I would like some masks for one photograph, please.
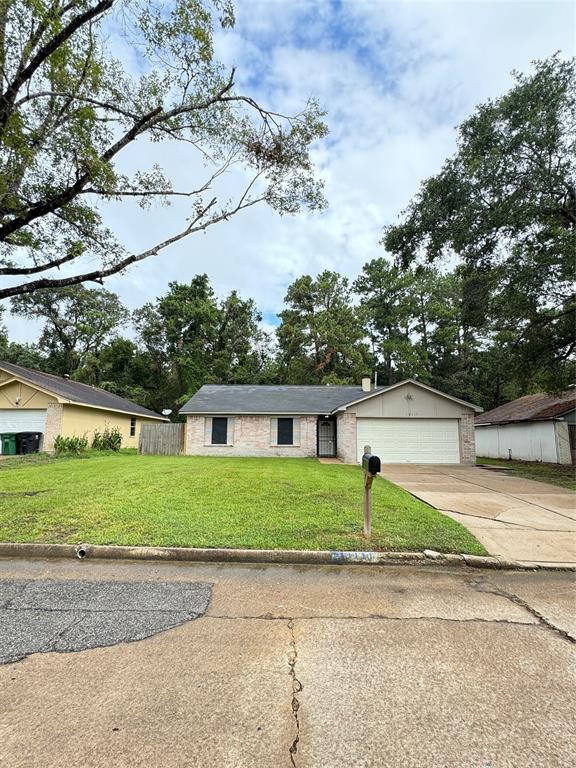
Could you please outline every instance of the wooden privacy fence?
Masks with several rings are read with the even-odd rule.
[[[176,423],[152,424],[146,423],[141,425],[138,450],[140,454],[175,455],[182,453],[184,448],[185,423]]]

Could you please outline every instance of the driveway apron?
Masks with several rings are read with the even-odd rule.
[[[492,555],[527,563],[539,564],[576,565],[576,494],[570,490],[540,482],[505,475],[481,468],[458,465],[382,465],[382,476],[456,520],[470,530]]]

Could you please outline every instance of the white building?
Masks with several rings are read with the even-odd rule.
[[[576,464],[576,390],[572,389],[559,396],[554,396],[543,393],[525,396],[475,417],[476,452],[479,457],[484,457],[566,464]]]

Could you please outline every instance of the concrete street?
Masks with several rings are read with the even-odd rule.
[[[335,768],[342,765],[395,768],[426,766],[491,768],[572,767],[575,761],[576,604],[573,573],[506,572],[462,569],[357,566],[301,567],[170,564],[100,561],[6,560],[0,560],[0,578],[6,598],[0,605],[4,631],[11,630],[13,657],[32,653],[18,662],[0,665],[0,765],[12,768],[49,768],[74,764],[89,768],[216,766],[220,768]],[[53,637],[68,638],[86,622],[91,631],[79,636],[92,649],[70,652],[72,643],[56,646],[60,652],[33,653],[33,637],[46,636],[46,621],[55,621]],[[68,610],[77,611],[77,623],[63,632],[59,617]],[[108,633],[114,620],[127,630],[121,643],[122,631]],[[159,613],[165,610],[170,630],[157,623]],[[139,640],[130,635],[134,626],[149,636]]]
[[[567,489],[546,483],[511,476],[491,470],[461,465],[386,465],[381,467],[383,476],[459,522],[471,531],[492,555],[525,563],[564,565],[576,565],[576,493]]]

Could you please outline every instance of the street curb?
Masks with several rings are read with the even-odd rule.
[[[558,566],[550,564],[524,563],[496,557],[483,557],[464,554],[446,554],[428,550],[421,552],[326,551],[310,550],[203,549],[197,548],[116,546],[111,545],[7,543],[0,542],[0,557],[43,558],[61,558],[162,561],[169,562],[250,563],[254,564],[359,565],[391,565],[454,566],[471,568],[526,571],[543,570],[576,572],[576,566]]]

